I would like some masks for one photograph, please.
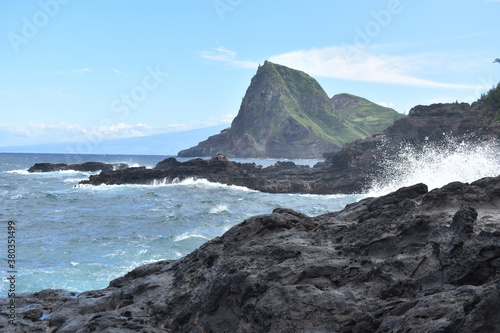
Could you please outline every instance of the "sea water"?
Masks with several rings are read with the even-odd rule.
[[[96,173],[88,172],[65,171],[42,173],[28,173],[26,169],[38,162],[61,163],[81,163],[87,161],[99,161],[111,163],[125,162],[132,166],[151,167],[168,156],[65,155],[49,154],[0,154],[0,259],[3,273],[0,288],[0,297],[6,297],[9,284],[7,280],[7,257],[8,221],[15,221],[16,259],[16,292],[37,291],[48,288],[58,288],[78,292],[103,288],[113,279],[123,275],[137,266],[163,259],[179,259],[194,250],[207,241],[221,235],[231,227],[254,215],[271,213],[276,207],[287,207],[312,216],[342,209],[347,204],[359,199],[360,195],[330,195],[268,194],[240,187],[211,183],[205,180],[188,180],[174,184],[157,183],[150,185],[77,186],[80,181]],[[265,166],[274,164],[276,160],[256,160],[257,164]],[[312,165],[318,161],[304,160],[296,163]]]
[[[123,275],[137,266],[163,259],[179,259],[207,241],[221,235],[231,227],[254,215],[271,213],[276,207],[286,207],[313,216],[342,209],[345,205],[366,197],[386,194],[400,187],[423,182],[431,189],[442,186],[452,181],[470,182],[480,178],[500,175],[500,155],[498,146],[492,143],[474,144],[450,141],[442,144],[427,143],[419,147],[402,145],[396,158],[379,159],[383,170],[367,188],[365,194],[340,195],[270,194],[239,187],[212,183],[205,180],[188,180],[173,184],[158,182],[152,185],[77,186],[80,181],[96,173],[69,171],[42,173],[28,173],[26,169],[38,162],[61,163],[79,163],[90,161],[113,163],[124,162],[130,165],[151,167],[168,156],[84,155],[32,154],[0,154],[0,261],[3,273],[0,288],[0,297],[6,297],[9,284],[7,280],[8,260],[8,220],[16,223],[16,292],[37,291],[48,288],[59,288],[76,292],[105,288],[111,280]],[[274,164],[276,160],[238,160],[242,162],[255,162],[264,166]],[[313,165],[316,160],[302,160],[295,163]]]

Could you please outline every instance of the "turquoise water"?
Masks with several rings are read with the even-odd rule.
[[[37,291],[48,288],[59,288],[79,292],[107,287],[109,281],[126,273],[137,266],[163,259],[178,259],[192,251],[207,241],[222,234],[234,225],[253,215],[270,213],[275,207],[289,207],[311,216],[341,209],[347,204],[357,200],[362,196],[352,195],[323,195],[267,194],[240,187],[212,183],[202,180],[189,180],[178,184],[164,185],[74,186],[93,173],[70,171],[32,174],[25,171],[36,162],[65,163],[81,163],[86,161],[125,162],[130,165],[151,167],[168,156],[84,155],[31,154],[0,154],[0,224],[0,260],[3,272],[7,271],[7,223],[11,220],[16,223],[16,292]],[[7,297],[8,281],[4,272],[0,289],[0,297]],[[266,166],[274,163],[274,160],[254,160],[258,164]],[[318,161],[304,160],[296,163],[312,165]]]

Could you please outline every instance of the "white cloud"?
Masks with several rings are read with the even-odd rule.
[[[36,123],[30,122],[26,125],[22,126],[18,125],[0,125],[0,146],[12,146],[29,145],[51,143],[65,143],[85,141],[95,142],[99,142],[103,140],[145,136],[170,132],[177,132],[207,127],[223,124],[230,123],[235,116],[229,114],[198,121],[190,124],[172,124],[162,127],[153,127],[147,124],[141,123],[133,125],[123,123],[119,123],[88,127],[83,127],[77,124],[71,124],[64,122],[53,124]]]
[[[395,105],[391,102],[377,102],[375,103],[384,107],[393,108],[394,106]]]
[[[70,97],[83,98],[87,98],[84,96],[69,94],[65,93],[59,90],[60,91],[55,91],[56,94],[61,96]]]
[[[48,70],[42,71],[42,73],[50,75],[70,75],[75,73],[78,74],[83,74],[92,72],[94,71],[88,68],[80,68],[82,69],[70,70]]]
[[[57,95],[65,97],[82,98],[88,98],[90,97],[79,95],[71,94],[64,92],[61,90],[57,90],[41,89],[42,92],[51,95]]]
[[[7,90],[0,90],[0,95],[25,95],[25,93],[17,91]]]
[[[238,68],[258,68],[258,62],[247,60],[236,60],[237,53],[233,51],[223,48],[216,48],[212,51],[204,51],[200,52],[200,56],[204,59],[219,62],[226,63]]]
[[[204,126],[203,127],[215,126],[217,125],[226,124],[230,124],[236,116],[237,115],[231,114],[226,114],[217,117],[213,117],[208,119],[203,122]]]
[[[270,57],[268,60],[303,71],[313,76],[326,77],[359,81],[440,88],[465,89],[474,89],[473,85],[440,82],[417,77],[411,73],[422,68],[435,66],[435,62],[442,59],[433,59],[431,54],[424,54],[408,56],[397,56],[382,54],[374,54],[375,46],[360,49],[354,46],[332,46],[319,49],[300,50]]]
[[[122,123],[86,128],[76,124],[70,124],[65,122],[61,122],[57,124],[46,124],[29,122],[28,125],[21,126],[17,125],[0,125],[0,141],[2,146],[26,145],[33,144],[63,142],[72,142],[90,140],[99,140],[143,136],[153,134],[158,134],[157,130],[145,124],[130,125]]]
[[[91,69],[87,68],[81,68],[83,69],[74,70],[73,72],[80,74],[82,74],[87,73],[92,71]]]
[[[116,69],[112,69],[113,72],[118,74],[125,75],[125,73],[120,71]]]

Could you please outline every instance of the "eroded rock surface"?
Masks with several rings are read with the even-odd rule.
[[[287,208],[277,208],[270,214],[251,217],[179,260],[158,262],[136,268],[126,275],[111,282],[107,289],[85,292],[73,298],[62,291],[46,291],[22,296],[22,303],[28,310],[20,312],[16,325],[26,332],[82,332],[500,332],[500,213],[500,177],[482,179],[470,184],[456,182],[429,192],[424,184],[418,184],[378,198],[367,198],[347,206],[343,210],[311,218]],[[0,330],[12,333],[12,326],[6,325],[5,304],[1,304]],[[43,322],[36,317],[51,314]]]

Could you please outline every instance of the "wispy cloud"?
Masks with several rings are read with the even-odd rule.
[[[84,74],[89,73],[94,71],[88,68],[80,68],[82,69],[68,70],[46,70],[42,71],[42,73],[50,75],[65,75],[80,74]]]
[[[56,95],[65,97],[80,98],[88,98],[90,97],[79,95],[78,95],[67,93],[61,90],[57,90],[41,89],[42,92],[51,95]]]
[[[136,137],[140,137],[171,132],[177,132],[213,126],[223,124],[230,123],[235,115],[228,114],[207,119],[188,124],[179,123],[160,127],[154,127],[144,123],[140,123],[132,125],[121,122],[104,126],[100,126],[84,127],[77,124],[71,124],[63,121],[57,124],[52,124],[36,123],[30,122],[26,125],[0,125],[0,146],[14,146],[53,143],[66,143],[84,141],[99,141],[103,140]]]
[[[232,121],[236,116],[235,114],[225,114],[220,116],[208,118],[209,119],[204,119],[195,123],[192,125],[194,128],[198,128],[207,127],[225,124],[230,124]]]
[[[305,72],[313,76],[326,77],[358,81],[417,86],[439,88],[466,89],[474,89],[475,86],[463,84],[441,82],[420,78],[411,73],[423,68],[434,66],[435,59],[428,55],[397,56],[393,55],[371,53],[376,47],[361,49],[352,46],[332,46],[319,49],[300,50],[270,57],[270,61],[282,64]]]
[[[16,91],[4,90],[0,90],[0,95],[24,95],[27,93]]]
[[[375,103],[384,107],[393,108],[394,106],[395,105],[391,102],[377,102]]]
[[[200,56],[204,59],[228,64],[235,67],[240,68],[257,68],[258,62],[247,60],[237,60],[237,53],[233,51],[220,47],[221,48],[216,48],[211,51],[204,51],[200,52]]]
[[[79,74],[83,74],[87,73],[92,72],[92,70],[88,68],[81,68],[83,69],[79,69],[72,71]]]
[[[70,94],[65,93],[61,91],[55,91],[56,94],[62,96],[68,97],[83,98],[87,98],[84,96],[82,96]]]
[[[158,134],[159,131],[150,126],[141,123],[134,125],[130,125],[122,123],[112,124],[105,126],[94,126],[87,128],[81,126],[77,124],[72,124],[65,122],[61,122],[57,124],[49,124],[29,122],[27,125],[0,125],[0,141],[2,146],[27,145],[29,144],[84,141],[98,138],[99,140],[132,137],[144,136],[152,134]]]
[[[120,71],[116,69],[112,69],[113,72],[121,75],[125,75],[125,73]]]

